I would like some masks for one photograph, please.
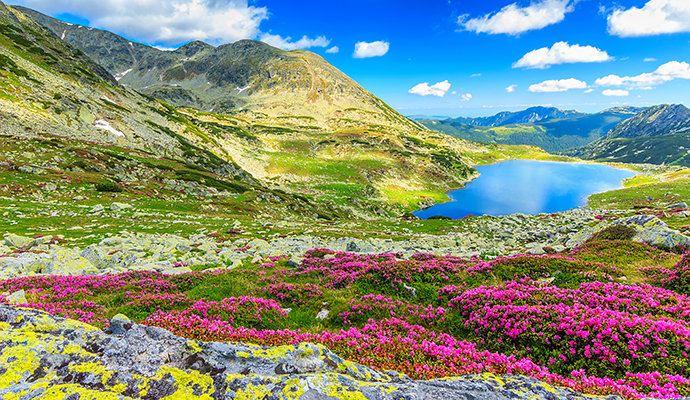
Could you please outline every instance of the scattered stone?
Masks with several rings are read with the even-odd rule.
[[[315,319],[320,320],[324,320],[328,318],[329,316],[329,310],[325,308],[322,308],[320,312],[316,315]]]
[[[171,268],[163,270],[162,273],[169,275],[176,275],[193,272],[189,267],[185,266],[181,266],[179,267]]]
[[[11,305],[20,304],[26,304],[28,303],[25,295],[25,290],[21,290],[8,295],[6,298],[7,303]]]
[[[104,206],[100,204],[97,204],[96,206],[95,204],[89,212],[89,214],[98,214],[104,211]]]
[[[114,211],[115,212],[133,208],[133,206],[129,204],[125,203],[124,203],[115,202],[110,205],[110,211]]]
[[[667,206],[666,208],[669,209],[687,209],[688,207],[688,206],[686,202],[681,202],[679,203]]]
[[[403,287],[408,295],[409,296],[415,298],[417,297],[416,288],[406,285],[408,284],[403,284]]]
[[[293,257],[289,259],[287,265],[291,268],[296,268],[300,266],[302,262],[302,260],[301,258]]]
[[[112,317],[110,321],[109,330],[113,335],[123,335],[132,328],[134,324],[132,320],[123,314],[119,313]]]
[[[54,183],[50,182],[48,182],[43,186],[43,190],[47,191],[48,192],[52,192],[56,190],[57,188],[57,187]]]
[[[14,234],[10,234],[5,237],[5,245],[9,247],[16,248],[20,248],[28,246],[33,243],[33,239],[27,237],[21,236]]]

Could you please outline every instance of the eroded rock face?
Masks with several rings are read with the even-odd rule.
[[[382,372],[343,360],[323,346],[309,343],[272,347],[235,343],[207,343],[181,338],[164,329],[129,323],[125,316],[116,316],[116,334],[105,332],[83,323],[53,316],[41,311],[0,304],[0,397],[27,398],[50,395],[61,398],[76,394],[86,398],[121,399],[159,399],[170,396],[177,398],[232,399],[243,398],[304,399],[349,398],[380,399],[570,399],[593,399],[568,390],[554,387],[531,378],[485,374],[427,381],[416,381],[395,372]],[[609,395],[608,400],[620,399]]]
[[[631,217],[623,218],[612,221],[603,221],[595,226],[585,228],[572,237],[566,244],[567,247],[574,247],[582,244],[595,234],[611,226],[620,225],[632,226],[638,231],[632,240],[645,243],[662,249],[669,250],[679,245],[683,245],[690,246],[690,237],[684,235],[679,232],[668,227],[665,223],[655,216],[649,215],[637,215]]]

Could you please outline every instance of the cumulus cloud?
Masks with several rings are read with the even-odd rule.
[[[518,86],[514,84],[515,85],[511,85],[505,88],[506,91],[510,93],[514,92],[516,87]]]
[[[533,3],[526,7],[521,7],[516,3],[503,7],[500,11],[488,14],[482,17],[467,19],[469,15],[463,15],[458,18],[458,23],[466,30],[478,33],[499,34],[517,35],[532,30],[537,30],[559,22],[563,20],[566,13],[573,11],[573,7],[570,3],[570,0],[543,0]]]
[[[590,93],[594,91],[594,89],[592,88],[585,90],[584,93]]]
[[[674,79],[690,79],[690,65],[686,62],[671,61],[660,66],[654,71],[650,73],[645,73],[635,76],[627,76],[621,77],[613,74],[597,79],[594,84],[601,86],[619,86],[626,85],[630,88],[644,89],[670,81]]]
[[[431,95],[439,97],[444,97],[451,85],[446,79],[433,85],[429,86],[428,82],[418,84],[409,90],[408,93],[423,96]],[[471,98],[470,94],[468,99]]]
[[[326,53],[334,54],[339,52],[339,48],[338,46],[334,46],[326,50]]]
[[[628,96],[629,94],[629,92],[625,90],[617,90],[607,89],[602,92],[603,95],[608,96]]]
[[[608,55],[607,52],[591,46],[570,45],[566,42],[557,42],[550,48],[546,47],[534,50],[526,54],[519,60],[513,64],[512,68],[519,68],[519,67],[544,69],[556,64],[571,63],[581,63],[602,62],[614,59]]]
[[[647,62],[657,61],[657,59],[655,58],[647,57],[649,58],[643,58],[645,59],[642,61]]]
[[[469,93],[465,94],[462,94],[461,97],[461,101],[467,101],[472,99],[472,95]]]
[[[139,0],[15,0],[16,3],[50,14],[70,13],[88,19],[92,27],[106,29],[146,43],[168,45],[175,45],[193,40],[202,40],[214,45],[236,41],[242,39],[257,37],[260,33],[259,24],[268,17],[268,10],[264,7],[249,6],[247,0],[177,0],[173,2],[162,0],[148,0],[143,2]]]
[[[632,7],[629,9],[616,9],[607,17],[608,25],[608,32],[612,35],[623,37],[632,37],[656,35],[683,32],[690,32],[690,3],[686,0],[649,0],[642,8]]]
[[[561,92],[566,91],[572,89],[583,89],[587,87],[586,82],[580,81],[574,78],[569,79],[553,80],[547,80],[543,82],[529,86],[528,90],[531,92]]]
[[[291,43],[292,37],[283,38],[279,35],[265,33],[260,36],[261,41],[270,45],[286,50],[305,49],[313,47],[327,47],[331,42],[323,36],[320,36],[314,39],[310,39],[306,35],[297,41]]]
[[[355,45],[355,50],[353,54],[353,58],[367,58],[385,55],[389,49],[389,43],[384,41],[376,41],[371,43],[365,42],[357,42]]]

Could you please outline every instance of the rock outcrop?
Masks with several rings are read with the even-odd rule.
[[[119,315],[113,318],[113,333],[104,332],[86,324],[53,316],[41,311],[0,305],[0,398],[40,398],[159,399],[163,398],[206,399],[325,399],[329,398],[396,399],[593,399],[567,389],[557,388],[532,378],[487,374],[423,381],[416,381],[396,372],[375,370],[343,360],[323,346],[309,343],[276,347],[265,347],[236,343],[207,343],[180,338],[161,328],[138,325]],[[620,399],[609,395],[609,400]]]
[[[690,237],[686,236],[675,230],[669,228],[665,223],[655,216],[649,215],[638,215],[630,217],[624,218],[612,221],[603,221],[595,226],[585,228],[573,236],[566,244],[567,247],[574,247],[582,244],[595,234],[611,226],[622,225],[630,226],[634,227],[637,231],[636,235],[631,239],[634,241],[643,242],[656,247],[668,250],[680,245],[690,246]]]

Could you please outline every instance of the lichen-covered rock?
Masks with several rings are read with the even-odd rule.
[[[632,240],[646,243],[652,246],[664,249],[671,249],[679,245],[683,245],[690,246],[690,237],[686,236],[675,230],[669,228],[665,223],[655,216],[651,215],[638,215],[630,217],[610,221],[603,221],[595,226],[585,228],[573,236],[566,244],[567,247],[574,247],[582,244],[595,234],[611,226],[620,225],[632,226],[638,231]]]
[[[88,260],[80,256],[79,254],[72,250],[61,248],[45,256],[42,265],[40,269],[43,274],[54,275],[89,275],[97,273],[98,271]]]
[[[5,245],[9,247],[15,248],[19,248],[31,245],[34,239],[14,234],[10,234],[5,237]]]
[[[378,371],[343,360],[323,346],[309,343],[272,347],[235,343],[207,343],[180,338],[163,329],[128,323],[124,316],[113,323],[124,322],[117,333],[110,334],[83,323],[54,316],[41,311],[4,305],[0,306],[0,398],[64,398],[76,394],[75,398],[119,399],[159,399],[163,398],[206,399],[324,399],[328,398],[389,399],[546,399],[593,400],[567,389],[557,388],[532,378],[486,374],[417,382],[399,373]],[[609,400],[620,399],[609,395]]]

